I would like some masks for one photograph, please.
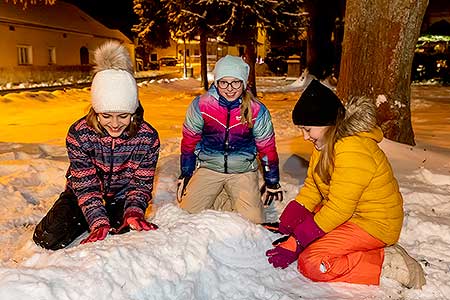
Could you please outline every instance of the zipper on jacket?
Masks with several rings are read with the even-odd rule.
[[[104,197],[106,197],[108,193],[110,186],[112,177],[113,169],[114,152],[115,144],[115,140],[113,137],[111,145],[110,158],[110,165],[107,182],[106,182],[105,186]]]
[[[227,118],[225,135],[224,144],[224,173],[228,173],[228,164],[229,138],[230,115],[231,115],[230,109],[231,108],[227,107]]]

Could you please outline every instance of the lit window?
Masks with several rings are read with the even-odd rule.
[[[49,65],[54,64],[56,64],[56,48],[54,47],[49,47],[48,50],[48,63]]]
[[[28,65],[32,64],[32,47],[30,46],[22,45],[18,45],[17,48],[18,60],[18,64],[21,65]]]

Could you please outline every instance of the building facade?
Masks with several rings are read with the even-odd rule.
[[[108,28],[73,5],[58,0],[54,5],[34,5],[25,9],[18,5],[13,5],[0,0],[0,35],[2,39],[2,45],[0,49],[0,69],[8,69],[21,72],[31,69],[38,69],[43,70],[47,68],[62,67],[90,66],[93,61],[93,51],[101,44],[111,39],[120,41],[128,48],[134,62],[134,45],[126,36],[119,31]]]

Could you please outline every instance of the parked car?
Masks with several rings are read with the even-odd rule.
[[[160,64],[156,61],[149,61],[148,64],[148,70],[159,70],[160,68]]]
[[[176,66],[178,63],[177,59],[174,57],[161,57],[159,60],[159,65],[162,66]]]

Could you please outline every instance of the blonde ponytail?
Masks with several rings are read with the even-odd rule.
[[[241,123],[243,124],[247,124],[248,128],[252,128],[253,126],[253,121],[252,119],[253,117],[251,105],[252,101],[255,99],[251,92],[244,90],[242,96],[242,102],[240,108]]]

